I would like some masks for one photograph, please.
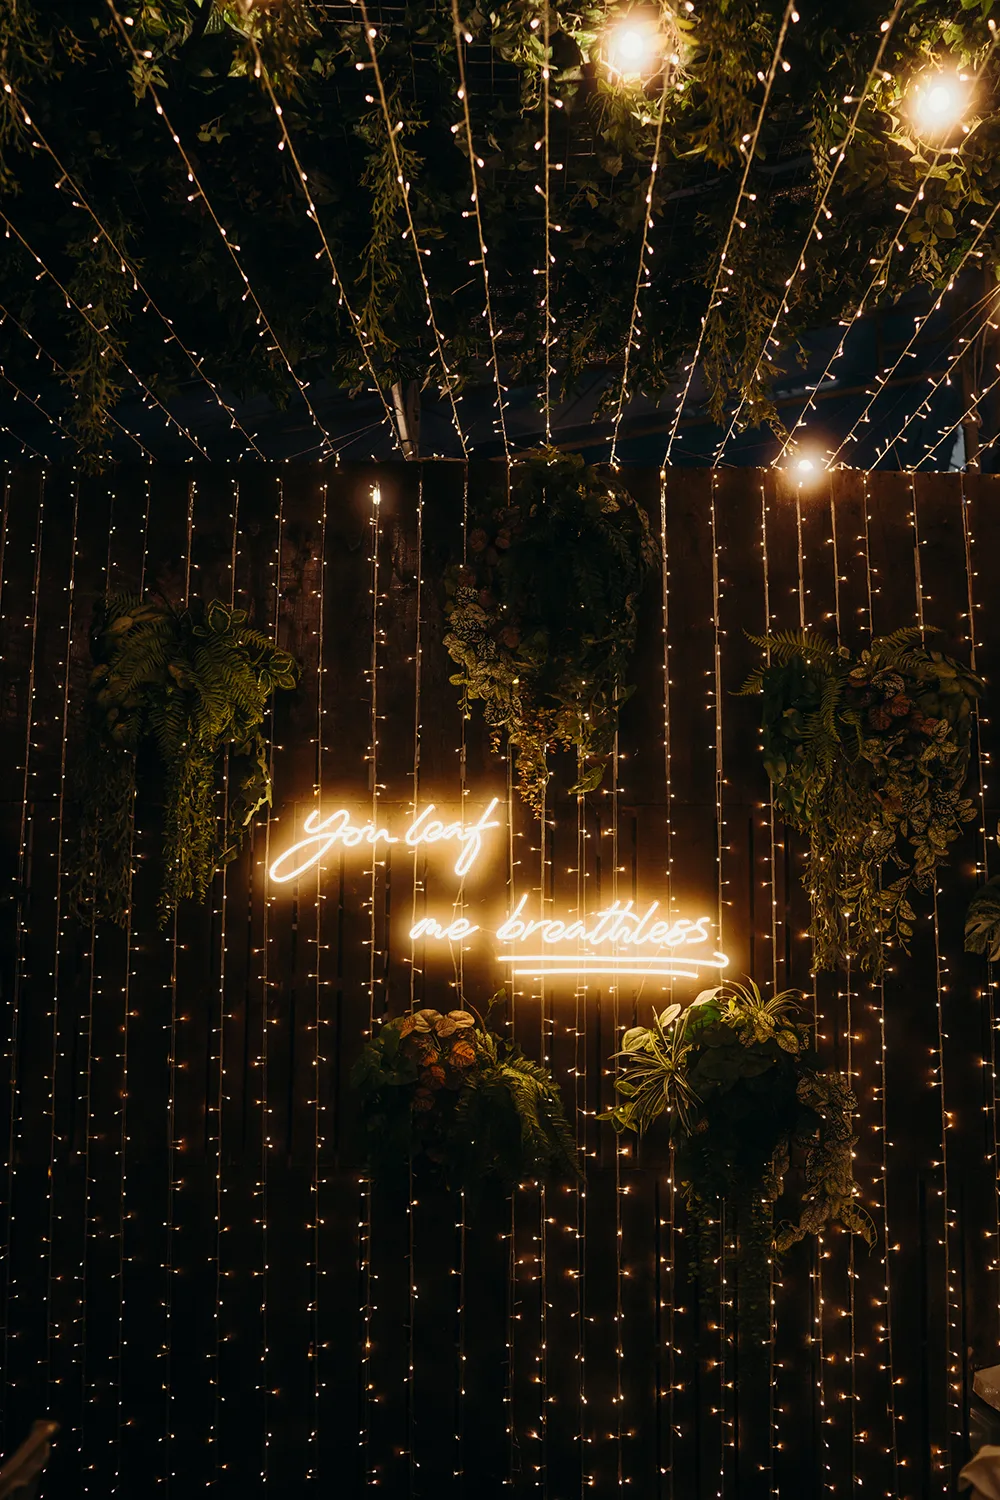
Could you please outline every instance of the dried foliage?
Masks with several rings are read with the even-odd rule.
[[[722,1219],[737,1241],[736,1274],[741,1322],[754,1341],[766,1339],[769,1323],[770,1259],[809,1234],[817,1234],[834,1219],[872,1245],[875,1231],[860,1204],[852,1170],[856,1101],[844,1076],[817,1071],[798,991],[783,991],[766,1000],[754,982],[730,983],[702,993],[685,1011],[673,1004],[647,1028],[635,1027],[623,1036],[616,1106],[604,1116],[619,1130],[641,1133],[665,1116],[675,1154],[675,1167],[696,1231],[696,1262],[703,1295],[717,1291]],[[802,1170],[801,1204],[797,1219],[775,1229],[775,1210],[795,1154]]]
[[[443,642],[460,669],[450,680],[462,688],[464,704],[480,700],[498,752],[505,736],[515,753],[519,790],[533,810],[541,812],[549,775],[548,754],[556,745],[575,750],[580,775],[572,790],[583,793],[599,786],[614,743],[620,706],[630,694],[626,679],[637,630],[636,604],[655,555],[646,517],[608,468],[586,466],[580,457],[546,450],[525,457],[514,468],[510,494],[485,500],[472,513],[467,564],[452,569],[446,580],[448,629]]]
[[[763,756],[778,808],[788,824],[809,838],[806,878],[811,902],[815,968],[822,970],[846,966],[850,956],[872,975],[883,973],[886,945],[897,940],[906,949],[915,918],[911,897],[930,889],[937,871],[975,809],[962,794],[969,766],[971,713],[984,685],[967,667],[921,644],[922,632],[914,627],[877,639],[857,656],[815,632],[789,632],[752,639],[769,660],[751,675],[741,691],[762,695]]]

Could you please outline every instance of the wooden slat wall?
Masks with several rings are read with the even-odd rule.
[[[455,896],[439,864],[394,848],[371,865],[352,857],[294,888],[267,891],[265,867],[318,796],[367,802],[374,780],[389,816],[420,800],[473,808],[508,794],[507,766],[491,754],[478,717],[463,725],[442,644],[441,571],[461,551],[464,498],[492,480],[489,467],[421,467],[152,468],[93,478],[25,466],[5,476],[0,568],[2,759],[4,1149],[1,1296],[5,1451],[46,1411],[63,1424],[46,1492],[54,1496],[359,1493],[370,1484],[393,1496],[637,1496],[944,1495],[966,1454],[971,1369],[999,1361],[995,1034],[986,966],[962,953],[962,918],[998,811],[988,768],[995,710],[986,701],[971,786],[986,802],[922,913],[917,939],[877,988],[857,974],[811,978],[799,849],[773,821],[757,750],[757,704],[734,695],[755,654],[744,632],[811,624],[855,643],[923,617],[992,679],[1000,652],[1000,492],[997,479],[842,472],[800,497],[772,473],[679,471],[661,492],[656,474],[631,470],[627,479],[667,542],[666,635],[661,581],[651,583],[620,742],[619,788],[592,796],[580,822],[560,764],[542,831],[517,807],[510,848],[469,879],[470,912],[503,910],[510,887],[564,910],[649,891],[683,910],[720,910],[735,971],[803,986],[814,1000],[823,1061],[853,1073],[859,1101],[858,1177],[880,1238],[873,1253],[838,1231],[792,1250],[775,1275],[772,1381],[746,1371],[728,1306],[705,1318],[689,1281],[684,1217],[662,1140],[620,1146],[594,1116],[610,1102],[616,1029],[649,1015],[650,989],[514,990],[511,1024],[527,1052],[549,1058],[576,1113],[586,1188],[526,1186],[477,1212],[442,1193],[395,1194],[362,1181],[348,1073],[373,1017],[451,998],[458,982],[480,1004],[501,978],[487,954],[474,947],[460,976],[406,936],[410,918]],[[144,582],[177,599],[190,592],[247,604],[303,662],[302,688],[278,701],[274,725],[275,806],[204,906],[156,926],[156,827],[140,820],[131,931],[81,928],[66,916],[64,862],[75,822],[69,783],[88,669],[87,630],[95,599]],[[377,665],[377,747],[372,760],[372,629]],[[718,827],[716,755],[721,728],[722,825]],[[369,496],[381,484],[377,529]]]

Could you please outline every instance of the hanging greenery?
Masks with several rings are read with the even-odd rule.
[[[515,753],[520,795],[540,814],[549,777],[548,752],[557,745],[576,751],[580,773],[572,791],[587,792],[599,786],[614,743],[620,706],[632,693],[625,679],[636,638],[638,597],[655,555],[646,515],[606,466],[587,466],[579,456],[544,450],[528,455],[514,467],[510,494],[491,495],[475,506],[468,536],[468,562],[451,570],[446,579],[447,650],[460,669],[450,680],[462,688],[464,705],[479,699],[497,752],[505,737]]]
[[[0,179],[31,253],[12,236],[0,245],[7,299],[62,368],[39,367],[30,341],[10,339],[4,370],[34,394],[44,368],[44,407],[71,420],[82,401],[80,436],[98,455],[129,442],[108,420],[119,399],[137,399],[126,364],[93,354],[94,331],[39,271],[35,252],[63,281],[102,256],[99,319],[113,347],[163,397],[192,373],[177,340],[187,343],[222,389],[281,403],[298,395],[271,338],[262,339],[254,305],[148,94],[150,81],[169,100],[171,123],[197,162],[218,221],[244,253],[248,276],[301,381],[369,385],[340,287],[359,311],[382,388],[411,379],[432,391],[444,378],[404,217],[361,14],[291,0],[129,0],[131,51],[105,0],[18,0],[0,7],[0,150]],[[470,111],[503,381],[538,384],[553,331],[560,391],[610,371],[602,397],[614,402],[632,307],[641,226],[652,217],[653,285],[642,298],[642,336],[630,352],[630,389],[656,400],[668,391],[697,343],[786,6],[783,0],[734,0],[688,8],[672,0],[643,9],[670,67],[641,85],[606,68],[607,36],[624,12],[604,0],[557,0],[547,7],[549,56],[535,0],[461,7],[462,27],[477,60],[467,100],[460,100],[451,6],[419,0],[378,13],[374,40],[393,125],[406,147],[410,203],[450,369],[460,381],[480,380],[492,354],[470,197],[464,103]],[[870,299],[871,269],[895,245],[879,295],[885,305],[913,286],[948,284],[1000,189],[999,57],[986,21],[994,0],[919,0],[883,38],[869,3],[816,0],[809,25],[793,26],[794,67],[780,73],[765,111],[738,233],[726,251],[730,285],[705,327],[703,377],[715,413],[745,397],[753,419],[779,420],[769,396],[773,348],[759,356],[773,313],[785,303],[781,343],[789,351],[802,330],[848,316]],[[907,99],[910,82],[926,65],[978,73],[975,105],[955,153],[916,138]],[[542,70],[547,64],[557,175],[551,194],[555,328],[546,328],[537,278],[545,247],[545,199],[538,193]],[[279,145],[267,83],[281,103],[341,284],[332,282],[297,174]],[[142,273],[141,288],[81,223],[80,194],[53,190],[64,170]],[[824,230],[809,246],[809,275],[793,275],[821,200]],[[886,49],[853,131],[856,100],[882,39]],[[147,285],[177,327],[174,340],[147,306]],[[1000,259],[992,232],[979,241],[985,271]],[[35,128],[54,146],[60,168],[36,144]],[[662,105],[657,173],[650,179]],[[894,204],[916,202],[902,222]]]
[[[937,869],[975,810],[962,794],[969,766],[971,711],[983,688],[981,680],[962,664],[921,644],[921,630],[912,627],[878,639],[858,656],[811,630],[749,638],[768,655],[768,661],[750,675],[741,692],[762,695],[763,758],[780,812],[793,828],[809,837],[806,878],[811,902],[815,968],[822,970],[845,967],[851,957],[873,976],[883,973],[885,944],[896,940],[906,949],[915,918],[911,895],[931,889]]]
[[[160,915],[164,921],[184,898],[204,899],[216,870],[236,856],[252,818],[272,798],[268,748],[261,728],[272,692],[296,686],[299,668],[293,658],[248,624],[248,614],[217,601],[177,609],[164,600],[123,594],[97,606],[91,634],[92,671],[86,705],[87,729],[74,784],[79,802],[79,842],[72,884],[76,907],[126,925],[130,907],[136,793],[148,778],[162,809]],[[220,816],[224,770],[226,793],[224,825]]]
[[[873,1244],[873,1225],[859,1204],[852,1163],[854,1097],[844,1076],[817,1071],[797,991],[785,991],[765,1000],[755,983],[728,983],[703,993],[684,1011],[674,1004],[654,1019],[651,1028],[633,1027],[623,1038],[615,1108],[602,1115],[620,1131],[643,1132],[665,1115],[675,1153],[675,1171],[694,1222],[696,1267],[703,1294],[717,1290],[722,1221],[737,1247],[735,1265],[741,1324],[753,1339],[768,1337],[771,1257],[835,1220]],[[804,1183],[798,1219],[775,1228],[775,1209],[794,1155],[800,1159]]]
[[[528,1178],[576,1177],[579,1173],[575,1144],[557,1086],[546,1068],[530,1059],[489,1026],[490,1013],[506,999],[503,990],[493,997],[484,1017],[465,1009],[443,1013],[428,1007],[385,1023],[365,1047],[353,1070],[372,1172],[393,1177],[411,1162],[435,1178],[475,1196],[490,1182],[505,1189]]]
[[[986,955],[990,963],[1000,962],[1000,876],[994,875],[977,890],[968,908],[965,925],[965,951],[974,954]]]

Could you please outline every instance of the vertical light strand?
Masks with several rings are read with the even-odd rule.
[[[887,1377],[887,1403],[890,1422],[890,1454],[893,1464],[893,1495],[900,1495],[902,1481],[898,1448],[895,1363],[892,1333],[891,1254],[888,1189],[888,1159],[887,1066],[887,1049],[885,1019],[885,979],[881,975],[874,987],[876,995],[875,1010],[878,1027],[878,1082],[873,1089],[879,1102],[878,1122],[874,1128],[880,1140],[880,1156],[877,1169],[881,1179],[880,1199],[883,1249],[883,1293],[882,1302],[884,1322],[878,1330],[879,1343],[884,1346],[879,1368]],[[873,571],[871,564],[868,473],[862,475],[863,525],[860,556],[865,568],[866,604],[859,608],[867,611],[867,631],[870,643],[875,633]]]
[[[218,1029],[214,1061],[216,1066],[214,1110],[215,1201],[214,1224],[214,1336],[212,1358],[212,1412],[209,1425],[209,1439],[211,1472],[210,1487],[218,1486],[222,1469],[219,1436],[222,1403],[221,1372],[222,1344],[227,1337],[222,1330],[225,1278],[224,1236],[227,1232],[224,1178],[224,1112],[228,1101],[227,1084],[226,1023],[230,1019],[226,1009],[226,987],[228,948],[227,898],[229,864],[225,863],[221,871],[219,922]],[[235,606],[239,549],[239,523],[240,495],[239,478],[232,478],[232,538],[228,568],[230,576],[229,601],[231,608]],[[229,779],[228,756],[225,763],[222,814],[224,827],[228,827]]]
[[[542,18],[544,58],[542,71],[543,109],[543,158],[544,186],[542,193],[544,208],[544,245],[543,308],[544,328],[543,347],[545,367],[544,372],[543,403],[546,446],[550,445],[552,433],[551,414],[551,330],[552,324],[551,301],[551,224],[550,201],[551,179],[551,109],[550,78],[551,49],[549,0],[542,0]]]
[[[856,1285],[857,1281],[855,1236],[851,1233],[848,1237],[848,1301],[847,1312],[850,1356],[849,1369],[850,1439],[850,1493],[854,1495],[858,1480],[858,1429]],[[840,586],[835,479],[831,473],[827,478],[830,485],[829,509],[834,595],[833,617],[837,647],[841,646]],[[854,1052],[854,1000],[852,980],[852,958],[849,933],[850,921],[848,916],[845,1006],[846,1036],[846,1067],[849,1086],[853,1092],[855,1087]],[[851,1112],[852,1129],[857,1125],[858,1113],[857,1108]]]
[[[615,1303],[614,1326],[615,1352],[615,1433],[617,1472],[618,1489],[624,1488],[623,1416],[624,1396],[623,1381],[624,1339],[623,1328],[623,1201],[622,1165],[623,1151],[621,1135],[616,1131],[614,1135],[615,1161]],[[611,822],[612,864],[611,901],[613,908],[619,900],[619,788],[620,746],[619,733],[616,726],[612,755]],[[621,1068],[618,1052],[620,1048],[622,1031],[619,982],[614,976],[609,985],[612,1001],[615,1046],[613,1098]],[[617,952],[617,942],[613,941],[613,952]]]
[[[939,1097],[941,1128],[941,1185],[938,1196],[942,1199],[942,1239],[945,1291],[945,1345],[947,1361],[946,1390],[946,1416],[949,1427],[949,1438],[959,1438],[962,1433],[962,1354],[955,1346],[955,1320],[956,1289],[953,1282],[952,1237],[957,1230],[952,1209],[948,1175],[948,1132],[951,1127],[950,1113],[947,1108],[945,1069],[944,997],[948,987],[945,981],[947,963],[941,947],[938,904],[939,878],[935,873],[933,885],[932,916],[935,962],[935,997],[937,1040],[937,1066],[932,1068],[932,1087],[936,1085]],[[911,473],[910,481],[917,621],[923,643],[926,637],[920,535],[916,496],[915,476]],[[934,1447],[931,1448],[932,1468],[938,1468],[944,1489],[950,1487],[952,1464],[952,1444],[947,1438],[938,1462],[934,1464]]]
[[[663,766],[666,821],[664,843],[668,920],[674,918],[672,800],[672,747],[670,633],[670,566],[667,500],[667,470],[659,470],[659,505],[662,627],[663,719]],[[659,1424],[667,1442],[662,1465],[667,1470],[667,1493],[670,1500],[675,1497],[675,1458],[677,1373],[676,1324],[676,1194],[672,1144],[669,1148],[666,1207],[667,1222],[658,1226],[667,1232],[660,1238],[666,1245],[666,1256],[660,1255],[660,1265],[667,1267],[661,1286],[660,1306],[666,1311],[667,1401],[666,1421]]]
[[[166,1131],[166,1160],[167,1164],[163,1300],[164,1322],[164,1340],[162,1349],[164,1414],[163,1460],[165,1467],[162,1483],[165,1494],[169,1495],[173,1473],[173,1415],[172,1362],[175,1203],[177,1167],[176,1110],[178,1007],[178,960],[180,949],[177,909],[172,913],[170,938],[169,1011],[167,1026],[167,1075],[168,1089]],[[196,482],[191,478],[187,482],[184,563],[184,610],[190,607],[194,513],[196,498]]]
[[[777,1358],[777,1289],[781,1283],[773,1250],[769,1257],[770,1267],[769,1309],[770,1314],[768,1363],[769,1367],[768,1418],[769,1440],[769,1492],[773,1500],[781,1500],[778,1486],[777,1455],[782,1447],[779,1428],[780,1404],[778,1397],[778,1375],[781,1365]],[[772,994],[779,993],[778,964],[778,921],[775,800],[773,784],[769,780],[769,798],[767,806],[767,819],[762,821],[761,826],[768,836],[767,879],[761,883],[767,893],[771,968]],[[772,626],[767,518],[767,498],[765,482],[759,483],[760,501],[761,549],[764,626],[764,636],[770,636]],[[765,654],[767,666],[771,664],[771,652],[768,648]],[[756,880],[756,870],[751,877]]]
[[[583,976],[578,976],[574,989],[573,1125],[583,1170],[583,1180],[575,1185],[575,1264],[571,1273],[575,1283],[576,1357],[579,1383],[577,1440],[580,1459],[581,1489],[589,1485],[587,1454],[588,1442],[586,1430],[587,1400],[586,1364],[586,1235],[587,1189],[586,1185],[588,1096],[586,1029],[589,988]],[[587,859],[586,802],[583,794],[576,794],[576,918],[585,928],[587,909]],[[578,779],[582,778],[584,767],[583,755],[578,751]]]
[[[517,1324],[520,1318],[519,1307],[518,1259],[516,1251],[516,1234],[517,1224],[516,1187],[511,1190],[507,1226],[508,1257],[507,1296],[507,1353],[504,1400],[507,1420],[508,1462],[507,1487],[516,1489],[520,1482],[520,1460],[517,1430],[517,1412],[514,1399]],[[506,805],[508,836],[507,843],[507,917],[514,910],[514,870],[519,862],[515,860],[514,803],[514,763],[513,750],[508,738],[506,754]],[[517,994],[514,974],[511,975],[509,1035],[516,1039]]]
[[[261,1239],[260,1283],[261,1287],[261,1353],[260,1362],[262,1405],[261,1481],[264,1492],[270,1487],[271,1405],[272,1388],[270,1384],[268,1291],[269,1287],[269,1206],[270,1154],[276,1147],[271,1135],[271,1113],[269,1063],[270,990],[279,988],[279,981],[272,979],[270,913],[273,898],[267,885],[272,825],[272,810],[269,803],[265,817],[264,832],[261,991],[261,1038],[260,1061],[261,1093],[261,1160],[259,1190]],[[277,478],[276,538],[272,564],[274,604],[271,623],[272,639],[278,641],[282,590],[282,555],[284,520],[284,496],[283,479]],[[272,698],[269,719],[268,770],[272,783],[274,774],[275,733],[274,702]]]
[[[125,936],[120,1054],[121,1080],[118,1147],[120,1180],[118,1242],[118,1339],[116,1353],[116,1373],[117,1387],[114,1478],[112,1493],[117,1494],[121,1475],[122,1450],[126,1426],[124,1364],[126,1345],[126,1269],[129,1263],[127,1232],[130,1216],[128,1207],[129,1083],[129,1042],[132,998],[131,983],[136,942],[133,906],[133,888],[135,865],[135,790],[133,786],[129,840],[129,900]],[[143,484],[144,500],[142,515],[139,591],[141,597],[145,588],[151,499],[151,479],[147,469]],[[109,539],[108,587],[111,579]]]
[[[998,1190],[994,1194],[994,1229],[992,1252],[987,1251],[987,1271],[992,1275],[1000,1275],[1000,1175],[998,1171],[997,1058],[996,966],[987,960],[987,977],[986,990],[988,1039],[983,1064],[987,1102],[983,1107],[988,1117],[987,1150],[986,1161]],[[980,852],[976,874],[981,883],[990,879],[986,802],[987,779],[990,757],[988,746],[988,720],[980,701],[973,708],[972,734],[978,782]],[[983,605],[976,598],[974,556],[975,539],[972,532],[971,503],[966,491],[964,472],[960,477],[960,485],[967,598],[968,639],[971,669],[977,671],[977,646],[978,612]],[[996,1300],[1000,1307],[1000,1283]]]
[[[33,822],[31,777],[37,660],[38,620],[47,472],[43,468],[40,475],[35,530],[30,553],[32,581],[31,601],[24,628],[30,632],[25,704],[25,724],[22,765],[14,769],[21,772],[21,805],[13,897],[14,933],[13,972],[9,1006],[7,1074],[10,1095],[7,1137],[7,1185],[3,1253],[3,1394],[11,1387],[10,1343],[18,1336],[12,1332],[13,1314],[19,1295],[12,1261],[13,1233],[21,1136],[20,1101],[20,1046],[21,1008],[27,975],[25,942],[28,932],[26,913],[29,895]]]
[[[421,703],[423,656],[422,610],[423,606],[423,511],[424,465],[418,465],[417,489],[414,648],[413,660],[414,672],[412,791],[411,809],[413,818],[417,818],[419,807],[422,728],[422,707]],[[413,1210],[415,1206],[412,1154],[408,1160],[407,1251],[408,1318],[407,1323],[407,1436],[410,1492],[413,1496],[417,1490],[417,1468],[415,1454],[415,1326],[417,1290],[415,1282],[415,1227]],[[420,878],[420,849],[415,845],[413,849],[409,991],[410,1013],[417,1007],[417,970],[416,945],[412,934],[417,924],[420,896],[425,887]],[[464,1385],[464,1373],[460,1359],[459,1382]]]
[[[363,1347],[361,1365],[362,1393],[362,1426],[360,1438],[366,1484],[373,1484],[377,1478],[372,1465],[370,1446],[370,1426],[372,1401],[371,1359],[374,1283],[371,1264],[372,1202],[370,1177],[360,1178],[361,1208],[359,1224],[359,1268],[362,1293]],[[381,531],[381,490],[376,482],[371,488],[369,525],[370,541],[370,586],[372,631],[368,669],[370,700],[368,777],[373,827],[378,825],[378,699],[377,676],[379,657],[379,593],[380,581],[379,558]],[[369,890],[369,1015],[366,1040],[374,1034],[376,1018],[376,945],[377,845],[373,845]]]
[[[81,1379],[79,1454],[82,1490],[89,1495],[96,1468],[95,1463],[87,1461],[88,1418],[95,1403],[96,1381],[92,1380],[87,1361],[88,1314],[87,1305],[91,1239],[96,1239],[99,1232],[99,1217],[92,1214],[91,1148],[101,1135],[93,1133],[93,1034],[95,1002],[103,993],[103,976],[97,972],[97,930],[96,907],[91,904],[87,1012],[85,1026],[83,1111],[85,1123],[83,1217],[83,1235],[78,1298],[80,1335],[79,1356]],[[115,492],[112,486],[108,491],[108,536],[104,567],[104,604],[110,600],[112,577],[112,548],[115,531]]]
[[[819,1377],[817,1395],[819,1407],[823,1493],[835,1493],[828,1428],[833,1420],[827,1413],[825,1337],[825,1307],[823,1263],[829,1256],[821,1233],[816,1236],[812,1277],[814,1285],[813,1340],[817,1350]],[[797,483],[795,489],[797,564],[797,594],[800,631],[807,630],[804,545],[802,524],[801,483]],[[821,1022],[817,976],[814,959],[814,945],[810,942],[810,970],[814,1044],[818,1052],[822,1038],[819,1030]]]
[[[311,1232],[310,1298],[309,1303],[312,1388],[312,1407],[305,1478],[307,1485],[320,1483],[319,1440],[323,1393],[325,1388],[321,1313],[323,1268],[323,1229],[322,1176],[325,1146],[323,1090],[328,1061],[324,1055],[323,972],[324,935],[323,926],[324,900],[322,871],[317,863],[314,907],[313,1039],[313,1143],[310,1186]],[[324,765],[325,605],[326,545],[328,511],[328,481],[324,478],[320,484],[319,561],[316,601],[317,672],[315,705],[316,723],[313,794],[316,808],[323,809]]]
[[[458,1302],[457,1316],[458,1368],[459,1379],[456,1401],[456,1468],[454,1477],[460,1478],[464,1471],[464,1369],[466,1361],[466,1317],[465,1313],[467,1246],[466,1197],[464,1186],[458,1193],[458,1217],[456,1223],[456,1241],[457,1263],[455,1267]],[[460,713],[459,781],[460,797],[460,821],[464,830],[469,792],[467,772],[467,708],[463,703]],[[463,464],[462,513],[462,566],[466,568],[468,561],[469,507],[469,469],[467,461]],[[465,1008],[464,939],[459,944],[457,960],[458,1007]],[[465,914],[465,878],[463,874],[458,891],[456,913],[461,919]]]
[[[63,882],[65,871],[65,812],[68,752],[68,738],[74,620],[76,566],[78,550],[79,477],[74,470],[72,478],[72,517],[65,622],[63,626],[64,642],[59,780],[55,818],[56,830],[56,858],[54,918],[55,938],[51,979],[51,1059],[49,1080],[49,1135],[47,1229],[45,1247],[46,1277],[46,1364],[47,1411],[53,1410],[54,1386],[62,1383],[53,1376],[55,1345],[60,1336],[59,1324],[54,1314],[55,1283],[62,1278],[56,1274],[54,1247],[56,1227],[62,1216],[56,1210],[57,1097],[60,1054],[60,985],[62,981],[62,946],[66,916],[63,909]]]
[[[720,549],[717,524],[717,498],[718,470],[712,469],[710,477],[710,499],[709,512],[712,559],[712,590],[713,672],[711,693],[713,705],[714,792],[716,837],[717,915],[717,940],[720,951],[724,949],[724,915],[725,893],[724,858],[725,842],[723,712],[722,706],[721,601]],[[719,1303],[719,1373],[720,1459],[719,1498],[725,1495],[729,1458],[735,1454],[735,1429],[731,1406],[735,1357],[735,1321],[729,1317],[730,1303],[728,1286],[730,1267],[726,1205],[723,1200],[720,1216]]]

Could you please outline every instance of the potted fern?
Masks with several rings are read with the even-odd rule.
[[[130,907],[136,795],[141,785],[149,785],[162,811],[160,919],[166,920],[183,898],[204,899],[217,868],[236,856],[254,815],[272,799],[267,743],[262,728],[273,692],[295,687],[299,668],[292,657],[249,623],[247,612],[215,601],[176,608],[164,599],[123,594],[97,606],[91,634],[92,671],[86,700],[86,732],[74,779],[79,808],[79,835],[71,886],[76,907],[125,925]],[[223,774],[226,786],[225,818],[221,818]]]
[[[578,1176],[576,1148],[557,1085],[545,1067],[530,1059],[489,1025],[491,1012],[506,999],[503,990],[493,997],[484,1017],[465,1008],[442,1013],[428,1006],[384,1023],[366,1045],[353,1070],[352,1081],[358,1093],[370,1168],[375,1175],[393,1177],[411,1163],[430,1178],[477,1196],[490,1183],[504,1190],[523,1180]]]

